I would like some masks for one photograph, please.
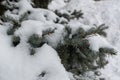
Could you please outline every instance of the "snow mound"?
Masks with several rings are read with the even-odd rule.
[[[31,56],[25,53],[30,53],[25,45],[16,47],[12,47],[10,42],[11,42],[10,36],[9,38],[5,33],[7,29],[4,28],[4,26],[0,26],[0,45],[1,43],[0,50],[0,79],[3,80],[35,80],[69,80],[68,76],[55,50],[51,47],[46,44],[45,44],[40,48],[37,49],[37,53],[33,56]],[[44,75],[41,74],[44,73]]]

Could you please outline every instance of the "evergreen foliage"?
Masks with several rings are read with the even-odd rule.
[[[13,26],[10,27],[7,32],[8,35],[13,35],[16,30],[17,29],[21,26],[21,22],[25,20],[27,20],[28,15],[30,14],[28,10],[28,12],[26,12],[19,17],[19,19],[16,19],[12,17],[7,15],[3,15],[4,12],[8,10],[13,11],[11,10],[18,9],[15,5],[15,4],[10,3],[13,2],[19,2],[16,0],[10,0],[12,1],[6,0],[2,0],[0,4],[0,11],[1,9],[0,14],[0,19],[4,22],[10,22]],[[5,2],[3,5],[2,2],[5,1]]]
[[[46,35],[50,35],[50,34],[54,33],[55,29],[48,29],[44,31],[43,32],[43,33],[41,37],[39,35],[35,34],[33,34],[33,35],[29,37],[28,42],[31,46],[31,47],[36,48],[37,48],[41,47],[44,43],[48,43],[45,37]]]
[[[92,28],[85,34],[88,35],[95,34],[96,33],[105,37],[107,37],[107,35],[105,31],[103,30],[108,29],[108,26],[105,26],[105,24],[102,24],[97,27],[96,25],[96,28]]]
[[[31,35],[28,40],[28,42],[30,45],[32,49],[30,49],[30,55],[34,55],[35,53],[35,49],[38,48],[42,47],[46,42],[48,45],[48,41],[47,41],[45,36],[48,35],[52,34],[53,32],[54,34],[55,29],[48,29],[44,31],[43,32],[43,33],[41,37],[39,35],[35,34]]]
[[[38,36],[40,35],[34,34],[31,36],[30,37],[28,40],[28,42],[31,46],[31,47],[35,48],[40,47],[45,43],[45,40],[42,38]]]
[[[38,8],[43,8],[47,9],[48,7],[48,3],[49,5],[50,0],[33,0],[33,1],[35,5],[34,6]]]
[[[79,11],[75,10],[71,13],[70,11],[67,11],[67,13],[62,13],[57,10],[55,10],[56,15],[60,16],[58,17],[63,17],[69,21],[72,19],[76,19],[74,18],[80,19],[78,18],[83,18],[83,14],[81,10]]]
[[[21,16],[19,19],[20,20],[17,20],[9,16],[3,16],[5,15],[1,16],[1,19],[5,22],[9,22],[13,24],[14,25],[10,27],[7,32],[8,35],[13,35],[17,28],[18,30],[19,26],[20,28],[21,26],[22,21],[27,20],[27,17],[29,14],[30,13],[26,12],[22,15]]]
[[[31,48],[30,51],[30,55],[34,55],[36,53],[35,48]]]
[[[17,47],[16,46],[20,43],[20,37],[18,36],[13,36],[12,38],[12,42],[13,46]]]
[[[71,29],[68,27],[65,28],[65,30],[67,33],[68,34],[64,37],[64,41],[63,43],[59,43],[59,44],[56,49],[59,54],[61,58],[62,62],[68,71],[70,71],[76,74],[84,73],[85,72],[91,70],[96,70],[97,68],[101,68],[105,66],[108,62],[105,58],[105,56],[110,55],[115,55],[116,53],[114,49],[108,48],[100,48],[99,51],[94,51],[90,49],[90,44],[86,37],[89,35],[96,34],[104,35],[101,33],[105,33],[104,30],[109,27],[100,27],[99,25],[99,27],[92,29],[91,29],[87,31],[85,31],[81,28],[78,29],[75,34],[72,35],[72,37],[70,37],[72,33],[71,34]]]
[[[106,37],[107,35],[105,31],[107,28],[108,30],[108,26],[104,25],[106,24],[101,24],[101,25],[90,28],[88,31],[86,31],[81,27],[78,29],[76,31],[73,35],[72,30],[69,26],[65,27],[64,32],[65,30],[66,34],[64,37],[64,38],[63,42],[60,42],[56,48],[56,50],[58,53],[61,59],[63,64],[67,70],[73,73],[78,75],[81,74],[82,74],[87,71],[91,71],[95,70],[99,68],[103,68],[108,62],[106,59],[106,56],[109,55],[115,55],[116,53],[116,51],[115,50],[111,48],[107,48],[103,47],[98,50],[100,51],[94,51],[90,49],[90,44],[87,38],[88,37],[92,36],[90,35],[94,35],[98,34],[102,36]],[[71,13],[69,10],[68,13],[61,13],[57,10],[54,12],[60,17],[64,17],[67,21],[68,22],[64,21],[61,23],[60,22],[59,18],[55,23],[58,23],[63,24],[65,26],[70,23],[69,22],[69,21],[74,19],[77,18],[75,19],[83,18],[83,14],[81,10],[79,11],[75,10]]]
[[[5,6],[1,4],[1,1],[0,3],[0,16],[2,16],[6,10],[6,7]]]
[[[94,27],[86,31],[81,27],[79,27],[73,35],[72,30],[68,25],[70,21],[71,20],[75,19],[84,18],[81,10],[79,11],[75,10],[72,12],[68,11],[68,13],[60,13],[57,9],[55,12],[57,16],[59,16],[55,22],[56,23],[60,24],[67,27],[64,28],[64,31],[65,35],[63,35],[63,41],[59,42],[59,43],[56,48],[55,48],[59,55],[61,59],[62,63],[68,71],[73,72],[71,73],[78,74],[76,75],[82,74],[87,71],[91,71],[95,70],[99,68],[103,68],[108,62],[106,59],[106,56],[109,55],[115,55],[116,53],[116,52],[113,48],[103,47],[99,48],[99,51],[94,51],[91,49],[90,48],[90,44],[88,39],[86,38],[89,36],[97,34],[102,36],[106,37],[107,35],[105,31],[107,28],[108,30],[108,26],[105,26],[105,24],[103,24],[99,26]],[[5,22],[9,22],[13,24],[14,25],[10,27],[7,32],[8,35],[12,35],[12,43],[15,48],[20,42],[20,37],[18,36],[14,36],[14,32],[21,26],[22,21],[27,20],[27,16],[31,13],[30,12],[26,12],[17,20],[11,17],[7,16],[1,16],[1,20]],[[30,55],[34,55],[36,51],[36,48],[38,48],[42,47],[45,43],[49,44],[47,40],[46,39],[46,35],[51,35],[57,29],[48,29],[44,31],[43,30],[42,36],[39,36],[39,35],[35,33],[31,35],[28,39],[27,43],[30,45]],[[47,8],[49,1],[50,0],[34,0],[33,2],[35,3],[36,7],[45,8]],[[65,19],[66,20],[60,21],[60,20],[63,16]],[[47,73],[43,72],[40,76],[43,76]]]
[[[19,17],[19,19],[14,18],[8,15],[4,15],[3,12],[2,15],[0,15],[0,18],[3,22],[8,22],[12,24],[10,27],[10,28],[8,28],[7,33],[7,34],[12,36],[12,44],[15,48],[20,43],[20,37],[19,36],[14,36],[14,33],[17,29],[21,27],[21,24],[24,20],[27,20],[28,15],[30,14],[29,11],[22,14],[21,16]],[[17,0],[11,0],[10,2],[9,0],[2,0],[1,2],[3,1],[5,1],[5,4],[3,5],[3,4],[0,4],[0,6],[6,7],[4,8],[3,9],[7,9],[5,10],[6,11],[6,10],[11,10],[11,9],[13,10],[16,9],[16,6],[14,6],[14,4],[11,4],[11,2],[19,2]],[[1,11],[2,9],[0,9]],[[5,5],[5,4],[7,4]],[[11,7],[11,6],[13,6]],[[2,7],[1,7],[2,8]]]
[[[48,29],[44,31],[43,32],[42,37],[46,37],[44,36],[49,35],[55,32],[56,28],[54,29],[48,28],[50,29]]]
[[[102,1],[100,0],[93,0],[96,1]]]
[[[40,77],[44,77],[46,74],[46,72],[44,71],[38,76]]]

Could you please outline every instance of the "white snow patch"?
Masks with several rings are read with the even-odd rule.
[[[53,0],[49,5],[48,7],[49,9],[55,11],[53,10],[59,9],[65,6],[67,4],[63,1],[65,0]]]
[[[29,15],[29,19],[42,21],[45,22],[49,22],[56,21],[56,19],[58,16],[54,13],[52,11],[38,8],[36,9],[31,10],[31,14]]]
[[[90,48],[95,51],[99,51],[99,48],[102,48],[100,47],[104,48],[105,47],[112,48],[112,45],[109,44],[107,40],[103,37],[99,35],[95,34],[97,35],[91,35],[91,36],[86,39],[88,39],[90,44]]]
[[[20,0],[18,4],[19,8],[19,15],[21,15],[27,11],[32,10],[33,9],[31,4],[30,6],[30,1],[28,0]]]
[[[3,80],[69,80],[68,76],[55,50],[51,47],[46,44],[45,44],[40,48],[38,48],[36,54],[33,56],[28,55],[30,54],[25,54],[30,52],[25,48],[25,44],[24,47],[18,46],[20,47],[15,47],[15,48],[11,46],[11,38],[6,35],[4,26],[0,26],[0,45],[1,43],[0,50],[0,79]],[[41,77],[39,76],[44,70],[46,73],[44,77]]]

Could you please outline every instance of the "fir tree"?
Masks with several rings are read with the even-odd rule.
[[[92,34],[97,34],[105,36],[107,35],[105,34],[104,30],[109,27],[101,26],[101,25],[98,27],[97,28],[88,30],[87,32],[85,31],[81,28],[78,29],[75,34],[72,35],[72,37],[70,37],[71,35],[71,29],[68,27],[65,28],[66,33],[67,33],[65,37],[64,36],[64,41],[63,43],[59,43],[59,44],[56,49],[59,54],[59,55],[61,58],[62,62],[68,71],[70,71],[76,74],[80,74],[86,72],[86,71],[95,70],[99,68],[101,68],[105,66],[108,62],[105,58],[106,55],[115,55],[116,53],[116,51],[114,49],[105,47],[101,48],[100,48],[98,52],[96,51],[91,50],[90,48],[90,44],[86,37]],[[102,27],[100,29],[100,26]],[[96,66],[95,64],[96,62]]]
[[[68,22],[63,21],[64,23],[64,24],[58,21],[61,21],[58,19],[56,23],[59,23],[65,25],[63,26],[67,26],[64,30],[66,33],[62,42],[60,42],[56,48],[57,51],[61,59],[63,64],[67,70],[75,74],[80,75],[78,74],[83,74],[87,71],[93,71],[99,68],[103,68],[108,62],[106,59],[106,56],[109,55],[115,55],[116,53],[116,51],[114,49],[105,47],[102,47],[98,50],[100,51],[94,51],[90,49],[90,44],[88,40],[87,39],[88,36],[99,34],[100,35],[106,37],[107,35],[105,31],[107,28],[108,30],[108,26],[107,26],[104,24],[102,24],[98,26],[95,25],[95,27],[91,28],[87,31],[86,31],[81,27],[75,31],[77,32],[75,33],[73,35],[71,27],[66,25],[69,24],[69,21],[74,19],[77,18],[75,19],[83,18],[83,14],[82,11],[79,11],[75,10],[72,12],[68,11],[68,13],[61,13],[57,10],[54,12],[60,17],[64,17],[67,21]]]
[[[104,24],[97,26],[86,31],[81,27],[78,29],[76,31],[73,35],[72,30],[68,25],[70,21],[75,19],[84,18],[83,15],[84,15],[81,10],[67,11],[69,13],[61,13],[57,10],[54,12],[58,17],[54,23],[63,25],[64,27],[64,31],[65,35],[63,35],[63,41],[60,41],[59,44],[55,48],[59,55],[61,59],[63,65],[65,66],[66,70],[78,75],[80,74],[84,74],[84,72],[88,71],[92,71],[98,69],[98,68],[102,68],[109,62],[106,60],[106,56],[109,55],[115,55],[116,53],[116,52],[113,48],[103,47],[99,48],[99,51],[95,51],[91,49],[90,48],[90,44],[88,39],[86,38],[89,36],[97,34],[102,36],[106,37],[107,35],[105,31],[105,30],[109,27]],[[27,16],[31,13],[27,12],[26,12],[17,20],[9,16],[1,16],[1,20],[4,22],[9,22],[13,24],[8,30],[7,33],[8,35],[12,35],[12,41],[11,41],[14,47],[16,47],[18,44],[19,46],[20,40],[21,40],[19,36],[14,36],[14,32],[21,27],[21,23],[25,20],[27,20]],[[48,36],[55,32],[56,29],[50,29],[43,31],[43,32],[42,36],[39,36],[39,35],[35,33],[31,35],[28,39],[27,43],[30,45],[30,55],[34,55],[36,51],[36,48],[38,48],[42,47],[45,43],[49,45],[50,45],[48,40],[46,39],[46,35]],[[34,0],[33,2],[35,3],[36,7],[45,8],[47,8],[49,1],[50,0]],[[43,76],[47,73],[43,72],[40,76]],[[65,19],[66,20],[60,20],[63,16]],[[13,6],[12,9],[14,9]],[[9,9],[11,9],[10,7]],[[8,3],[9,5],[9,2]]]
[[[2,16],[6,10],[6,7],[5,6],[1,4],[1,1],[0,3],[0,16]]]
[[[35,5],[34,6],[38,8],[43,8],[47,9],[48,7],[49,2],[50,4],[50,0],[33,0],[33,1]]]

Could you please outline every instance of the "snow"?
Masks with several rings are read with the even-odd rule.
[[[31,5],[30,6],[30,1],[28,0],[20,0],[18,4],[19,9],[20,7],[19,11],[19,15],[21,15],[27,11],[32,10],[33,9]]]
[[[68,25],[72,30],[72,33],[75,33],[77,29],[82,28],[86,31],[87,31],[91,28],[90,25],[85,25],[87,24],[80,23],[80,21],[76,20],[71,20]],[[94,26],[93,25],[93,27],[94,27]]]
[[[52,11],[38,8],[34,9],[29,11],[32,13],[29,15],[29,19],[37,20],[45,22],[48,21],[49,22],[56,21],[56,18],[59,16],[55,15],[56,14],[52,12]]]
[[[58,0],[60,1],[56,0],[53,0],[49,5],[48,7],[49,9],[55,11],[53,10],[59,9],[65,6],[66,5],[64,1],[65,0]]]
[[[16,30],[15,34],[16,36],[20,36],[22,42],[27,42],[29,37],[34,34],[38,34],[40,38],[41,36],[42,38],[42,32],[46,30],[50,29],[54,30],[55,28],[55,32],[52,34],[48,36],[46,36],[47,39],[50,44],[54,47],[58,44],[56,43],[60,43],[59,42],[62,38],[63,36],[62,35],[64,27],[64,26],[59,24],[49,23],[49,22],[45,24],[45,23],[41,21],[29,20],[25,20],[27,21],[23,21],[21,24],[21,27],[17,30]]]
[[[104,23],[110,27],[106,32],[108,33],[108,34],[107,38],[101,37],[98,35],[93,35],[89,37],[88,38],[88,39],[91,44],[90,48],[96,51],[98,51],[100,47],[115,47],[118,51],[118,52],[117,56],[111,57],[107,59],[109,59],[109,63],[104,69],[100,69],[100,70],[102,74],[100,77],[105,77],[106,80],[120,80],[120,68],[119,70],[120,62],[120,58],[119,60],[120,54],[120,48],[119,50],[120,44],[120,27],[119,29],[120,23],[119,25],[120,19],[120,8],[119,10],[120,4],[120,0],[103,0],[96,2],[92,0],[72,0],[68,3],[65,3],[64,0],[53,0],[48,7],[50,9],[48,10],[37,8],[37,9],[32,7],[31,5],[31,1],[29,0],[20,0],[18,4],[15,3],[19,8],[18,14],[16,16],[17,11],[16,11],[12,13],[9,11],[6,12],[6,15],[8,15],[17,19],[19,18],[17,17],[28,11],[30,11],[30,15],[28,17],[29,20],[23,21],[21,26],[17,31],[16,29],[15,35],[20,36],[21,40],[20,44],[16,47],[13,47],[11,43],[11,36],[6,35],[7,28],[7,24],[4,26],[0,25],[0,76],[0,80],[70,80],[69,76],[65,69],[61,63],[61,61],[57,53],[52,47],[56,46],[58,42],[62,39],[63,35],[63,31],[64,25],[60,24],[56,24],[52,21],[54,21],[59,17],[52,12],[53,11],[57,9],[61,11],[61,12],[74,11],[74,9],[79,10],[83,10],[81,11],[85,14],[83,16],[84,18],[82,19],[70,21],[69,24],[73,31],[74,32],[80,27],[81,27],[86,31],[94,25],[94,24],[99,25]],[[50,28],[55,29],[56,27],[55,33],[49,36],[46,36],[48,41],[49,41],[51,46],[44,44],[41,48],[37,48],[36,50],[36,54],[34,56],[30,56],[29,53],[29,47],[30,47],[27,43],[27,41],[28,37],[35,33],[39,35],[41,37],[43,31],[48,29]],[[45,76],[44,77],[40,77],[41,72],[46,72]],[[73,76],[70,72],[69,75]],[[90,75],[92,73],[88,73],[89,76]],[[73,80],[73,77],[71,77],[72,79]],[[88,80],[87,77],[86,80]]]
[[[21,40],[19,45],[17,47],[13,47],[12,45],[11,38],[13,36],[9,36],[6,34],[8,27],[5,27],[10,25],[6,24],[6,26],[1,26],[0,24],[0,45],[1,43],[0,50],[0,80],[70,80],[68,75],[65,69],[61,63],[61,61],[57,53],[53,48],[46,44],[44,44],[41,48],[37,48],[36,50],[36,54],[34,56],[30,56],[30,52],[29,50],[30,46],[28,45],[26,39],[27,41],[28,37],[35,33],[39,35],[41,37],[43,31],[48,29],[51,28],[53,29],[56,28],[55,33],[57,34],[50,35],[52,36],[47,38],[49,39],[53,39],[50,37],[54,37],[54,43],[59,41],[58,39],[60,39],[62,30],[63,30],[63,26],[59,24],[54,24],[52,21],[56,19],[57,16],[52,12],[42,9],[33,9],[29,2],[26,0],[19,0],[21,1],[17,4],[20,8],[18,16],[23,14],[27,11],[33,11],[33,12],[29,17],[30,20],[26,20],[21,23],[21,27],[17,30],[16,30],[15,34],[16,36],[20,36]],[[16,15],[9,12],[6,12],[6,15],[8,15],[16,19]],[[42,72],[44,72],[46,73],[43,77],[41,76]],[[38,16],[41,15],[41,16],[37,18],[35,15],[37,15],[38,12]],[[47,20],[45,19],[44,15],[47,15]],[[41,13],[42,12],[44,13]],[[32,16],[32,19],[31,18]],[[48,20],[50,21],[47,21]],[[52,40],[51,41],[52,43]]]
[[[108,35],[106,39],[104,38],[102,38],[99,40],[98,36],[94,36],[93,39],[91,36],[91,42],[95,45],[90,47],[97,51],[99,46],[104,46],[104,44],[108,44],[108,46],[110,45],[111,47],[111,45],[117,48],[118,51],[120,51],[119,46],[120,48],[120,27],[119,29],[120,23],[119,24],[120,20],[120,8],[119,10],[120,4],[120,0],[106,0],[96,1],[96,2],[92,0],[71,0],[67,5],[62,8],[59,8],[65,11],[68,10],[73,11],[75,9],[80,10],[84,13],[83,17],[85,17],[81,20],[79,20],[81,23],[91,26],[95,24],[99,25],[104,23],[109,26],[109,28],[106,32],[108,33]],[[120,60],[119,58],[120,56],[120,52],[118,52],[116,57],[109,58],[109,63],[105,68],[100,70],[101,71],[103,75],[100,77],[105,77],[106,80],[120,80],[120,68],[119,70],[120,62],[119,64]],[[101,39],[105,42],[103,43],[99,43]],[[96,46],[95,43],[98,43]],[[76,25],[73,26],[76,27]],[[95,41],[96,40],[98,41]]]
[[[40,48],[37,49],[37,53],[33,56],[31,56],[28,54],[29,52],[26,46],[24,44],[24,48],[23,46],[12,47],[10,41],[11,43],[10,37],[7,36],[5,32],[6,28],[5,30],[4,26],[0,26],[0,44],[3,46],[0,46],[1,50],[0,51],[0,79],[3,80],[34,80],[38,79],[39,80],[69,80],[68,75],[67,75],[65,70],[62,64],[61,65],[61,61],[58,56],[55,50],[51,47],[46,44],[45,44]],[[45,77],[37,77],[44,71],[46,72]],[[39,79],[40,78],[42,79]]]
[[[102,36],[95,34],[97,35],[91,35],[91,36],[86,39],[88,39],[90,44],[90,48],[95,51],[99,51],[100,48],[107,48],[105,47],[109,48],[113,48],[112,44],[111,46],[109,42],[108,44],[108,42],[104,37],[100,37]]]
[[[103,0],[95,2],[96,1],[90,0],[71,0],[71,2],[66,6],[65,10],[69,10],[73,11],[74,9],[81,10],[85,14],[83,15],[84,19],[81,21],[80,22],[84,24],[91,25],[95,24],[99,25],[104,23],[110,27],[107,31],[108,35],[108,36],[104,41],[103,39],[105,38],[100,38],[99,40],[98,36],[94,36],[93,38],[91,37],[90,41],[95,44],[92,46],[91,44],[91,48],[95,49],[93,50],[98,50],[99,46],[104,46],[104,44],[108,44],[108,46],[111,45],[117,48],[117,50],[120,50],[119,48],[120,46],[120,33],[119,29],[120,31],[119,25],[120,27],[119,21],[120,23],[120,18],[119,13],[120,15],[120,8],[119,10],[120,4],[120,0]],[[109,63],[105,68],[100,70],[101,71],[103,75],[99,77],[103,77],[107,80],[120,80],[120,68],[119,70],[120,62],[119,64],[120,60],[119,58],[120,56],[120,52],[118,52],[116,57],[109,58]],[[104,42],[102,43],[98,42],[102,39]],[[95,43],[98,43],[96,46]]]

